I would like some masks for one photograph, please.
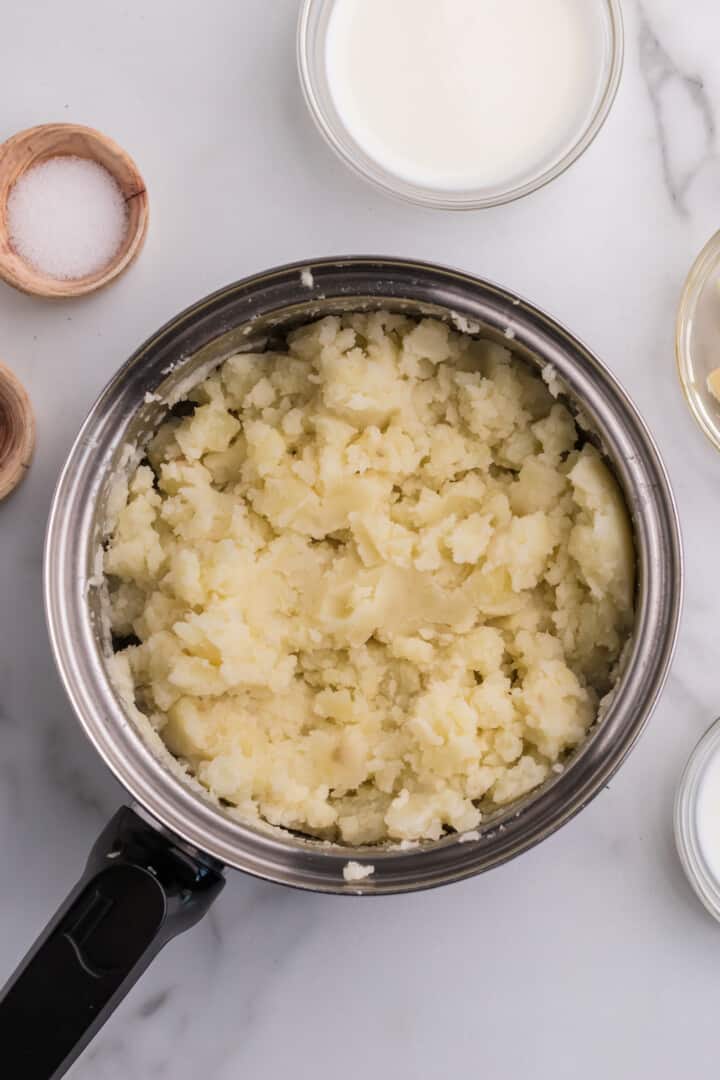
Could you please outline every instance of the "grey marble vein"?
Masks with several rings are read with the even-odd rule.
[[[146,998],[140,1005],[136,1011],[137,1016],[145,1020],[151,1019],[162,1009],[166,1006],[172,995],[172,990],[169,988],[154,993]]]
[[[664,181],[674,208],[684,216],[688,213],[687,197],[690,187],[703,168],[715,157],[717,131],[714,108],[701,76],[684,70],[673,58],[655,32],[646,7],[639,3],[638,46],[640,67],[653,110]],[[692,18],[692,13],[685,8],[688,17]]]

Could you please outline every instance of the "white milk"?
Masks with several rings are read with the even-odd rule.
[[[696,813],[697,831],[699,845],[710,872],[716,881],[720,885],[720,751],[716,751],[705,766],[699,788]]]
[[[336,0],[328,27],[326,64],[331,97],[351,136],[384,169],[413,184],[455,191],[521,184],[557,161],[576,139],[598,101],[607,39],[602,0]]]

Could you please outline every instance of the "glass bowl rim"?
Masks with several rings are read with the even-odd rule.
[[[699,406],[697,393],[691,383],[690,374],[691,350],[688,339],[693,316],[700,297],[709,280],[711,273],[720,270],[720,230],[712,235],[695,258],[685,280],[678,307],[675,330],[675,344],[676,366],[683,394],[691,413],[699,428],[714,447],[720,452],[720,422],[716,425],[709,424]]]
[[[503,188],[498,184],[485,195],[469,190],[454,191],[409,183],[375,162],[377,173],[370,172],[354,152],[352,140],[339,140],[328,121],[326,112],[316,92],[316,68],[311,58],[309,31],[310,20],[320,7],[333,0],[303,0],[298,19],[296,41],[296,57],[303,97],[316,126],[327,143],[339,158],[356,174],[386,194],[406,203],[442,210],[478,210],[506,204],[520,199],[545,186],[562,174],[584,154],[602,129],[617,95],[624,65],[624,24],[620,0],[597,0],[607,11],[612,40],[608,56],[607,73],[600,98],[587,124],[583,125],[571,146],[556,162],[522,183]]]
[[[696,814],[699,792],[706,768],[713,757],[720,753],[720,717],[718,717],[703,734],[691,752],[678,785],[674,809],[674,834],[677,851],[686,876],[696,895],[706,909],[716,920],[720,921],[720,881],[710,871],[702,852],[697,832],[697,818]]]

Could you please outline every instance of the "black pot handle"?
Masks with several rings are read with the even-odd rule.
[[[22,1075],[23,1080],[56,1080],[63,1075],[159,951],[170,939],[194,925],[206,912],[225,884],[221,869],[199,860],[145,821],[127,806],[117,812],[93,846],[84,874],[0,993],[0,1054],[13,1075]]]

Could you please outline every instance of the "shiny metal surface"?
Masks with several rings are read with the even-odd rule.
[[[487,870],[538,843],[584,807],[607,783],[643,730],[665,681],[674,648],[682,600],[682,555],[677,516],[666,473],[650,434],[624,391],[602,363],[567,331],[530,304],[503,289],[460,272],[398,259],[348,258],[312,262],[312,288],[300,278],[307,263],[283,267],[231,285],[185,311],[145,343],[114,377],[93,407],[71,451],[55,492],[46,541],[45,592],[49,632],[62,679],[85,731],[110,768],[147,813],[190,844],[229,865],[269,880],[320,891],[373,894],[414,890],[447,883]],[[109,645],[100,612],[101,589],[93,582],[108,490],[126,444],[141,441],[160,422],[165,406],[144,400],[147,393],[181,395],[183,380],[241,348],[258,346],[294,325],[325,313],[384,306],[417,314],[432,313],[506,343],[509,330],[515,350],[533,364],[551,363],[598,436],[620,482],[632,517],[638,561],[636,626],[624,671],[609,709],[560,776],[480,826],[480,840],[460,844],[454,835],[412,850],[350,849],[243,825],[184,784],[157,759],[134,728],[107,676],[105,658]],[[342,867],[349,857],[371,857],[376,874],[350,887],[342,880]]]

